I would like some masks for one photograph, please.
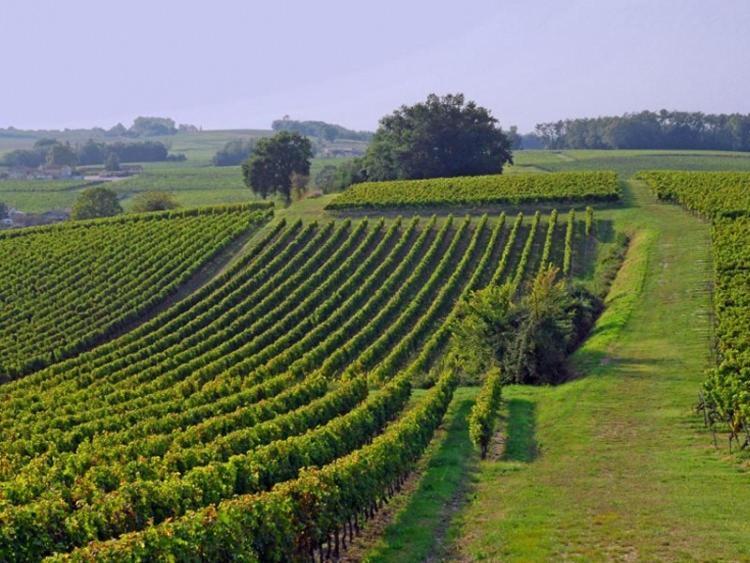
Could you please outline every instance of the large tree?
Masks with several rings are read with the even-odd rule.
[[[365,163],[368,178],[372,180],[411,179],[501,173],[506,163],[512,163],[511,142],[488,110],[471,101],[466,102],[463,94],[448,95],[441,97],[431,93],[425,102],[403,107],[381,119],[379,127],[368,150]]]
[[[259,140],[251,157],[242,165],[243,175],[245,183],[255,193],[265,198],[274,193],[282,194],[288,205],[292,200],[292,175],[303,176],[308,176],[310,171],[310,160],[312,156],[312,146],[310,140],[296,133],[282,131],[271,137],[264,138]]]
[[[75,220],[88,219],[112,216],[122,213],[123,210],[117,198],[117,194],[111,190],[101,187],[95,187],[83,191],[76,201],[71,212],[71,219]]]

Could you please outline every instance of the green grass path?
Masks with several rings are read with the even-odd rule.
[[[750,477],[729,458],[723,441],[716,450],[694,409],[704,370],[709,364],[710,296],[705,285],[710,273],[709,236],[707,225],[676,207],[656,202],[643,186],[632,182],[629,207],[610,212],[617,227],[639,233],[614,288],[608,311],[601,320],[603,329],[580,350],[574,361],[587,368],[585,377],[556,388],[510,387],[504,391],[508,446],[502,460],[481,462],[469,503],[453,524],[453,537],[461,558],[495,560],[750,560]]]

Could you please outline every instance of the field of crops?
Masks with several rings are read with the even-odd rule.
[[[252,227],[262,223],[268,212],[255,210],[251,205],[125,216],[109,219],[60,224],[52,226],[0,232],[0,339],[0,380],[7,380],[84,350],[135,319],[169,295],[221,249]]]
[[[552,216],[437,219],[334,221],[325,224],[277,221],[239,262],[195,293],[138,328],[99,347],[0,387],[0,561],[33,560],[57,553],[57,559],[165,560],[212,560],[232,558],[284,560],[310,556],[346,542],[402,480],[426,446],[449,404],[456,381],[453,373],[435,374],[436,384],[406,409],[416,376],[424,377],[446,340],[456,302],[472,288],[509,281],[518,289],[546,262],[571,270],[585,225],[571,214],[562,222]]]
[[[643,172],[638,176],[647,182],[659,198],[680,203],[691,210],[713,219],[712,238],[714,277],[714,305],[717,319],[716,334],[719,365],[710,374],[705,387],[709,417],[728,424],[733,434],[742,435],[750,422],[750,174],[733,172]]]
[[[649,171],[639,173],[638,178],[647,182],[657,196],[661,199],[680,203],[690,210],[706,216],[733,214],[746,214],[750,209],[750,172],[691,172]]]
[[[568,203],[607,201],[617,200],[621,195],[617,175],[612,172],[569,172],[550,174],[500,175],[377,182],[366,182],[354,185],[327,205],[327,209],[367,209],[413,207],[429,207],[451,205],[470,206],[488,204],[501,204]]]

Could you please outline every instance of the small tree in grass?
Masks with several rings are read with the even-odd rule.
[[[141,192],[133,198],[133,204],[132,208],[133,212],[149,212],[169,210],[177,208],[179,205],[175,200],[172,193],[160,191]]]

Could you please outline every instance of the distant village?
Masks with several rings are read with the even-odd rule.
[[[68,165],[52,165],[46,164],[36,167],[15,166],[0,172],[0,182],[5,180],[40,181],[81,180],[81,187],[126,178],[143,172],[143,167],[139,165],[122,165],[118,171],[108,171],[100,166],[75,167]],[[25,212],[9,206],[4,217],[0,217],[0,229],[28,227],[46,225],[68,220],[70,216],[70,209],[56,209],[38,213]]]

